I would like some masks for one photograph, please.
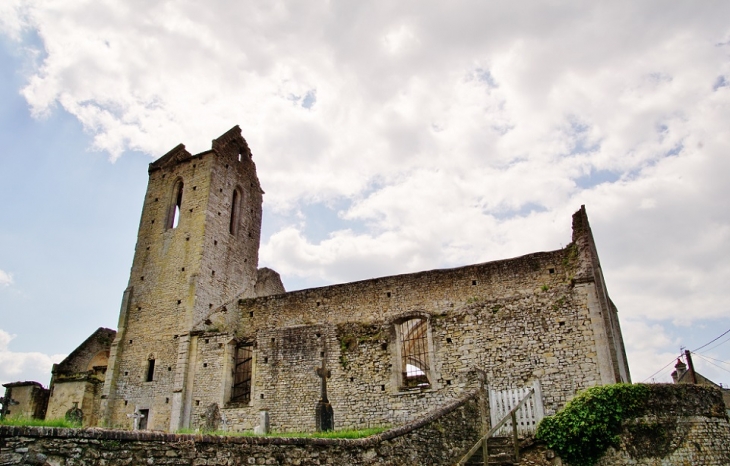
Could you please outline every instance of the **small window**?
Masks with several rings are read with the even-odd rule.
[[[241,345],[236,348],[235,359],[234,381],[231,399],[232,402],[248,403],[251,399],[252,365],[252,345]]]
[[[178,180],[175,185],[173,191],[172,203],[171,204],[170,211],[168,215],[168,221],[167,228],[173,229],[177,227],[179,223],[183,193],[183,184],[182,180]]]
[[[404,321],[400,324],[398,333],[400,338],[401,352],[400,364],[401,372],[401,383],[404,388],[421,387],[426,387],[430,385],[428,374],[430,366],[429,360],[428,341],[428,323],[426,319],[420,318],[415,318]]]
[[[235,235],[237,231],[240,218],[239,210],[240,212],[241,195],[238,188],[233,191],[231,206],[230,218],[229,229],[230,234]]]
[[[149,382],[153,381],[154,375],[155,363],[155,359],[149,359],[147,368],[146,381]]]

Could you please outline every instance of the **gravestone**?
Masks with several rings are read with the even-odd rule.
[[[203,432],[210,432],[219,430],[220,425],[222,420],[221,413],[217,403],[212,403],[207,407],[205,412],[203,416],[203,421],[201,427],[200,427]]]
[[[73,402],[73,406],[65,413],[65,419],[70,422],[76,424],[82,424],[83,420],[83,412],[78,406],[78,402]]]
[[[261,410],[259,414],[260,416],[260,420],[259,425],[255,426],[254,431],[255,434],[260,435],[268,434],[270,430],[270,424],[269,415],[267,410]]]

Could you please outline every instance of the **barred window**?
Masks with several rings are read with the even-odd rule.
[[[427,331],[428,329],[428,323],[426,319],[420,318],[415,318],[402,322],[399,326],[399,333],[401,341],[401,372],[402,376],[401,381],[403,387],[425,387],[431,385],[428,378],[429,364],[428,339]]]
[[[252,366],[252,358],[253,354],[251,345],[241,345],[236,348],[235,359],[234,380],[231,401],[236,402],[246,403],[250,402],[251,398]]]

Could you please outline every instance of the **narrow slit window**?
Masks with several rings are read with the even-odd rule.
[[[149,382],[153,381],[154,377],[155,363],[155,359],[149,359],[147,368],[146,381]]]
[[[400,324],[399,333],[401,337],[401,362],[402,384],[406,388],[415,387],[425,387],[431,385],[428,378],[429,364],[428,337],[427,333],[428,327],[427,319],[415,318],[406,321]]]
[[[234,235],[236,234],[239,221],[240,200],[241,196],[239,193],[238,189],[233,191],[230,216],[229,232]]]
[[[183,193],[183,183],[180,179],[176,184],[173,193],[173,203],[170,211],[168,224],[168,228],[175,229],[178,225],[180,220],[181,208]]]
[[[234,381],[231,399],[232,402],[248,403],[251,399],[252,365],[252,345],[243,345],[236,348],[235,361]]]

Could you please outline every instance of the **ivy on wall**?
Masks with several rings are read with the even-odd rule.
[[[594,387],[580,393],[560,411],[554,415],[544,418],[538,427],[536,437],[544,442],[572,466],[593,466],[610,445],[617,448],[623,420],[641,415],[651,390],[645,385],[615,384],[604,386]]]

